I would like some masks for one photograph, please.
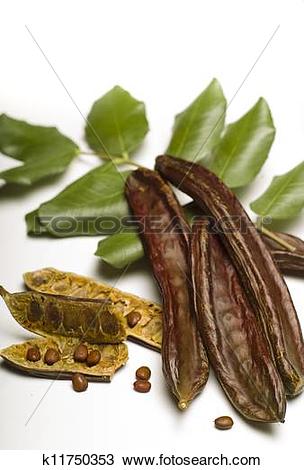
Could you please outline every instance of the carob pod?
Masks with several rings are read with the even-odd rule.
[[[161,347],[162,333],[162,329],[161,306],[153,302],[125,292],[113,287],[90,278],[69,272],[65,272],[52,268],[46,268],[30,272],[24,274],[24,281],[27,287],[32,290],[38,292],[56,295],[61,295],[97,299],[104,299],[113,304],[127,320],[127,335],[130,340],[155,350],[160,351]]]
[[[286,405],[284,386],[272,358],[272,354],[264,331],[247,299],[236,270],[217,235],[208,234],[207,221],[202,219],[194,224],[191,240],[191,262],[192,278],[196,295],[196,308],[198,324],[210,362],[219,381],[228,398],[236,409],[248,420],[270,423],[284,420]]]
[[[100,353],[101,359],[95,367],[89,367],[84,363],[75,362],[73,356],[79,342],[79,340],[71,337],[56,337],[58,338],[35,339],[5,348],[0,351],[0,356],[11,366],[30,375],[41,377],[59,379],[69,379],[76,373],[84,374],[91,381],[110,382],[116,370],[125,364],[128,359],[128,349],[125,343],[93,345]],[[59,351],[61,359],[52,365],[47,365],[43,359],[48,349],[55,349]],[[27,361],[27,351],[31,348],[39,350],[41,358],[35,362]]]
[[[257,229],[271,254],[273,257],[281,273],[283,274],[301,277],[304,277],[304,240],[288,233],[273,231],[269,229],[261,228],[258,225]],[[189,217],[188,219],[189,223],[193,222],[198,217],[205,215],[201,209],[193,202],[192,202],[183,207]]]
[[[105,300],[89,299],[84,299],[72,297],[51,295],[31,291],[11,294],[2,287],[0,287],[0,293],[7,305],[11,313],[17,322],[26,329],[42,336],[68,336],[80,338],[86,341],[94,343],[119,343],[126,339],[126,320],[118,309],[109,302]]]
[[[197,204],[209,215],[213,216],[216,221],[221,238],[239,273],[250,302],[263,325],[271,345],[276,363],[288,395],[295,396],[302,391],[304,384],[304,344],[300,324],[286,284],[265,244],[240,203],[232,191],[221,182],[218,177],[202,166],[164,155],[157,158],[156,167],[162,175],[194,199]]]
[[[138,221],[139,227],[145,227],[140,233],[163,298],[163,330],[162,353],[163,371],[170,390],[176,399],[180,409],[185,409],[206,383],[209,370],[207,357],[197,328],[192,295],[192,289],[188,259],[189,251],[189,227],[184,217],[182,210],[169,185],[162,180],[158,173],[147,169],[140,169],[131,173],[126,184],[126,194],[131,208]]]
[[[297,237],[287,233],[281,232],[273,232],[277,237],[287,243],[294,248],[294,251],[291,251],[263,233],[262,237],[266,245],[269,249],[278,267],[283,274],[288,274],[296,276],[303,277],[304,275],[304,241]]]

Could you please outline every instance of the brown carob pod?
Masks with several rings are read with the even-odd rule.
[[[50,294],[105,300],[110,303],[126,317],[127,323],[127,331],[128,339],[160,352],[161,347],[162,331],[161,307],[156,303],[122,291],[114,287],[100,282],[88,277],[69,272],[65,272],[52,268],[46,268],[30,272],[24,274],[24,281],[27,287],[33,291]]]
[[[265,234],[262,235],[263,240],[270,251],[279,269],[282,273],[295,276],[304,277],[304,241],[297,237],[287,233],[279,232],[274,232],[275,236],[282,240],[293,248],[293,250],[291,250],[276,241]]]
[[[201,220],[194,224],[191,242],[191,262],[192,278],[194,286],[198,325],[210,362],[219,381],[228,398],[236,409],[248,420],[263,422],[284,422],[286,403],[284,387],[278,372],[273,361],[268,342],[242,287],[238,274],[217,235],[207,233],[207,221]]]
[[[197,328],[193,303],[188,259],[189,251],[189,227],[184,217],[182,210],[169,185],[162,180],[158,173],[147,169],[138,169],[128,177],[126,188],[127,199],[140,227],[145,229],[139,231],[144,243],[145,249],[161,292],[163,300],[163,332],[162,351],[163,371],[170,390],[175,397],[180,409],[185,409],[196,395],[200,392],[208,377],[208,360]]]
[[[195,201],[206,213],[214,218],[221,238],[238,272],[251,304],[263,325],[273,351],[273,355],[288,395],[295,396],[302,391],[304,384],[304,347],[303,338],[298,318],[286,284],[264,242],[242,206],[234,194],[218,177],[202,166],[164,155],[157,158],[156,167],[162,175],[183,191],[192,197]]]
[[[11,313],[17,322],[26,329],[43,336],[66,336],[82,338],[85,341],[96,343],[118,343],[126,339],[126,321],[119,309],[115,308],[111,303],[105,300],[89,299],[84,299],[72,297],[51,295],[34,292],[24,292],[11,294],[2,287],[0,287],[0,293],[7,305]]]

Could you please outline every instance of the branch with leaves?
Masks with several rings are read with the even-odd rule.
[[[28,234],[61,237],[108,234],[110,229],[102,230],[100,224],[88,223],[83,231],[83,220],[90,221],[112,217],[122,218],[130,213],[124,195],[124,183],[129,171],[120,171],[119,166],[124,165],[139,166],[132,159],[134,152],[143,141],[149,129],[144,103],[136,99],[120,87],[116,86],[93,104],[86,121],[85,136],[90,152],[81,149],[77,144],[53,127],[35,126],[4,115],[0,116],[0,152],[20,161],[24,165],[1,172],[0,177],[8,184],[15,183],[31,188],[36,182],[61,173],[82,153],[91,153],[96,155],[104,162],[72,183],[51,200],[43,203],[35,210],[25,216]],[[269,107],[263,97],[243,116],[234,123],[225,125],[227,102],[219,82],[215,78],[204,91],[183,111],[176,116],[170,141],[165,153],[206,166],[215,173],[231,188],[239,188],[250,184],[261,170],[269,154],[275,135],[275,129]],[[298,216],[304,205],[304,162],[285,174],[274,178],[266,192],[251,204],[251,208],[259,217],[270,216],[274,219],[284,219]],[[117,268],[121,268],[143,256],[143,248],[137,233],[128,231],[111,234],[99,242],[96,255]],[[73,231],[70,226],[70,220],[74,221]],[[59,221],[60,227],[56,223],[54,229],[54,220]]]

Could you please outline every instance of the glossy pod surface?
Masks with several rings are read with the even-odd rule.
[[[188,264],[189,244],[189,228],[186,222],[180,206],[171,189],[156,172],[144,168],[133,172],[127,180],[126,193],[130,206],[137,219],[139,227],[145,227],[140,232],[149,259],[163,298],[163,332],[162,353],[163,371],[169,388],[176,399],[180,409],[185,409],[191,401],[201,390],[208,378],[208,363],[205,351],[196,324],[192,295],[192,289]],[[179,231],[174,230],[172,223],[178,225]]]
[[[247,293],[248,298],[264,328],[271,346],[276,363],[285,387],[286,393],[292,396],[296,395],[302,391],[304,384],[304,345],[300,325],[287,287],[276,265],[265,244],[240,203],[234,194],[212,173],[201,166],[165,155],[157,158],[156,167],[162,175],[194,199],[196,203],[209,215],[215,219],[221,239],[240,275],[241,281]]]
[[[33,292],[24,292],[12,294],[8,293],[3,287],[0,287],[0,293],[7,305],[11,313],[17,322],[26,329],[43,336],[70,336],[80,338],[86,341],[94,343],[118,343],[126,339],[126,321],[119,311],[115,310],[110,302],[104,300],[82,299],[64,296],[57,296]]]
[[[50,338],[44,339],[35,339],[19,344],[11,346],[0,351],[0,355],[9,365],[22,371],[28,374],[40,377],[60,379],[70,379],[76,372],[84,375],[93,381],[110,382],[116,370],[125,364],[128,359],[128,351],[127,347],[124,343],[116,344],[93,345],[100,352],[101,358],[98,364],[94,367],[89,367],[85,364],[74,361],[73,355],[76,347],[79,343],[78,339],[66,337],[59,337],[55,339]],[[59,351],[60,359],[52,365],[47,365],[43,359],[48,349],[54,349]],[[37,349],[41,355],[38,361],[32,362],[27,360],[27,351],[31,348]]]
[[[115,306],[115,310],[120,312],[127,320],[126,326],[128,339],[159,351],[161,350],[162,329],[161,306],[153,302],[125,292],[123,292],[118,289],[90,278],[73,273],[60,271],[53,268],[45,268],[36,271],[30,272],[24,274],[24,281],[27,287],[34,291],[48,294],[70,296],[94,299],[101,299],[106,300]]]
[[[276,422],[284,420],[286,404],[284,387],[274,364],[267,340],[242,287],[238,274],[217,235],[208,234],[206,222],[200,222],[195,224],[193,228],[191,256],[192,274],[196,294],[197,312],[204,312],[198,318],[198,325],[213,369],[228,398],[236,409],[246,418],[253,421],[268,422]],[[203,310],[198,307],[202,303],[212,306]]]

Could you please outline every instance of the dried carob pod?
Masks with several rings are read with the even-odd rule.
[[[140,169],[133,172],[128,178],[126,186],[126,194],[131,208],[138,221],[139,227],[145,227],[140,232],[149,259],[163,298],[163,332],[162,351],[163,371],[168,385],[177,402],[180,409],[185,409],[206,383],[208,376],[208,360],[197,328],[192,297],[192,290],[188,260],[189,248],[189,228],[179,204],[168,184],[164,182],[157,172],[146,169]]]
[[[118,309],[106,300],[88,299],[84,299],[72,297],[51,295],[34,292],[23,292],[11,294],[2,287],[0,287],[0,293],[7,305],[11,313],[17,322],[26,329],[43,336],[69,336],[79,338],[92,343],[119,343],[126,339],[126,320]]]
[[[125,343],[94,345],[94,348],[100,352],[101,359],[95,367],[89,367],[84,363],[80,363],[74,360],[73,356],[79,342],[79,340],[71,337],[55,337],[57,338],[35,339],[5,348],[0,351],[0,356],[11,366],[30,375],[41,377],[59,379],[69,379],[76,373],[80,373],[87,377],[91,381],[110,382],[116,370],[125,364],[128,359],[128,349]],[[49,349],[56,349],[60,354],[60,359],[52,365],[49,365],[44,362],[43,358]],[[40,354],[40,360],[33,362],[29,361],[27,357],[27,351],[31,349],[36,349]]]
[[[196,295],[195,299],[198,324],[211,365],[224,391],[235,408],[246,418],[253,421],[266,422],[284,422],[286,403],[284,387],[274,363],[267,339],[254,311],[248,301],[235,268],[216,234],[208,234],[208,224],[206,220],[199,220],[194,225],[191,240],[191,264],[192,278]]]
[[[272,232],[267,231],[269,234],[263,233],[262,237],[266,245],[269,249],[278,267],[282,273],[302,277],[304,276],[304,241],[297,237],[287,233],[279,232],[273,232],[274,236],[271,237]]]
[[[127,321],[127,331],[128,339],[158,351],[161,349],[162,329],[161,306],[153,302],[125,292],[111,286],[88,277],[69,272],[65,272],[52,268],[46,268],[30,272],[24,274],[24,281],[27,287],[33,291],[55,295],[60,295],[105,300],[115,306],[115,311],[120,311]]]
[[[162,175],[194,199],[196,203],[210,216],[215,219],[221,239],[238,271],[249,300],[264,327],[268,339],[271,344],[276,363],[288,395],[294,396],[302,391],[304,384],[304,346],[302,333],[298,318],[286,284],[265,244],[240,203],[232,192],[218,177],[202,166],[164,155],[157,158],[156,167]]]

